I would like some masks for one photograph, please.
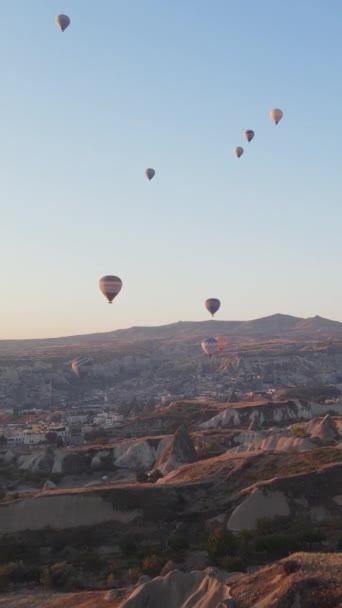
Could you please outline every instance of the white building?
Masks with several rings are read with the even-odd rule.
[[[23,441],[24,445],[36,445],[40,443],[45,441],[45,433],[36,433],[29,429],[25,429],[23,432]]]
[[[22,445],[24,442],[24,437],[22,433],[20,432],[18,433],[17,433],[7,436],[7,444],[10,445]]]

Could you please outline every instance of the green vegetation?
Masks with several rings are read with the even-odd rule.
[[[76,572],[72,565],[64,561],[65,562],[58,562],[46,568],[44,568],[41,574],[40,579],[41,584],[46,587],[50,587],[67,590],[72,590],[83,587],[77,579]]]
[[[215,528],[208,534],[205,546],[208,552],[210,564],[218,566],[228,570],[235,570],[244,571],[247,566],[261,564],[277,559],[285,557],[296,551],[308,551],[317,550],[327,538],[331,536],[332,530],[318,526],[314,527],[307,520],[278,517],[273,519],[267,518],[260,518],[257,522],[256,530],[244,530],[235,534],[222,527]],[[342,527],[341,521],[335,530],[338,534]]]
[[[282,477],[299,473],[305,473],[317,470],[324,465],[342,461],[342,450],[334,447],[323,447],[304,452],[296,453],[295,457],[288,453],[284,455],[275,456],[267,460],[261,468],[259,475],[260,479],[265,480],[278,476]]]
[[[152,554],[154,555],[146,556],[142,561],[142,571],[146,574],[150,576],[155,576],[159,574],[161,570],[165,563],[165,559],[158,555]]]
[[[305,429],[302,425],[294,425],[296,426],[292,426],[290,430],[296,437],[303,438],[307,437],[308,435]]]

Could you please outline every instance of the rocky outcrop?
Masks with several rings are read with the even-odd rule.
[[[136,485],[120,485],[116,486],[102,485],[90,488],[45,491],[36,495],[0,504],[0,535],[28,530],[42,530],[48,527],[54,530],[77,528],[81,526],[97,526],[108,524],[119,526],[118,533],[130,532],[132,533],[132,524],[140,527],[141,533],[151,538],[151,529],[155,531],[156,536],[160,543],[160,531],[165,521],[176,521],[179,514],[191,510],[202,503],[204,497],[212,494],[212,485],[209,481],[196,484],[173,486],[160,486],[152,484]]]
[[[311,437],[318,439],[324,444],[330,444],[334,442],[339,440],[339,434],[337,426],[335,422],[332,417],[328,414],[320,421],[315,424],[311,430]]]
[[[232,530],[251,529],[255,528],[258,518],[266,517],[273,518],[279,516],[304,517],[313,522],[342,518],[342,506],[339,499],[342,493],[342,462],[326,466],[315,472],[299,474],[281,478],[276,478],[266,482],[260,483],[244,491],[239,505],[233,510],[228,521],[227,527]]]
[[[284,493],[277,491],[271,491],[264,493],[262,489],[257,487],[251,493],[234,511],[229,519],[227,526],[230,530],[235,530],[254,529],[259,518],[267,517],[273,519],[278,516],[286,517],[290,515],[290,509],[289,504]]]
[[[56,484],[53,482],[49,480],[47,480],[44,485],[43,487],[43,491],[49,490],[53,490],[57,488]]]
[[[233,452],[242,452],[265,451],[276,451],[287,452],[290,450],[295,450],[300,452],[310,450],[316,448],[317,444],[312,441],[308,438],[295,436],[290,431],[270,430],[269,431],[243,432],[234,438],[235,442],[241,444],[237,447],[230,450]]]
[[[189,573],[185,573],[175,569],[163,577],[161,576],[157,577],[151,581],[137,587],[126,600],[121,604],[121,608],[144,608],[148,606],[152,608],[184,608],[216,608],[229,599],[230,595],[229,587],[224,583],[219,581],[217,577],[211,575],[206,571],[194,571]],[[221,606],[226,606],[229,604],[224,603]]]
[[[113,508],[110,502],[103,500],[101,496],[97,495],[74,494],[57,496],[43,495],[32,500],[28,499],[0,506],[0,534],[9,533],[26,530],[40,530],[48,527],[55,529],[75,528],[81,526],[91,526],[107,522],[115,521],[121,523],[130,523],[140,515],[139,510],[123,511]]]
[[[132,439],[107,449],[96,448],[92,447],[88,449],[81,448],[72,450],[60,448],[56,449],[50,448],[46,450],[36,449],[38,450],[18,457],[11,453],[4,454],[0,460],[4,463],[10,462],[16,465],[19,470],[26,470],[32,472],[40,472],[48,474],[77,475],[90,474],[95,471],[114,471],[116,467],[133,471],[140,470],[148,471],[153,467],[161,451],[168,441],[170,437],[152,438],[153,439],[140,440]]]
[[[150,469],[154,465],[156,457],[156,449],[150,445],[146,440],[141,442],[135,443],[128,448],[115,462],[115,466],[119,468],[123,468],[137,470],[139,469],[145,471]]]
[[[222,411],[208,421],[201,424],[200,428],[205,429],[244,427],[249,427],[252,422],[260,428],[265,428],[275,425],[286,425],[298,421],[304,421],[323,414],[326,415],[328,410],[338,415],[342,415],[342,403],[335,403],[328,406],[313,402],[308,402],[297,399],[285,402],[258,404],[252,405],[232,407]]]
[[[43,472],[50,473],[52,470],[54,462],[54,450],[50,448],[45,450],[38,453],[34,453],[27,456],[20,456],[18,459],[18,468],[22,470],[29,470],[33,472]]]
[[[183,424],[176,432],[174,436],[170,438],[161,452],[154,468],[161,470],[160,471],[165,475],[182,465],[191,463],[199,460],[191,438],[184,425]]]

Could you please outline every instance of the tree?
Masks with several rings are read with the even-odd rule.
[[[218,527],[211,531],[208,537],[207,546],[209,555],[212,560],[216,563],[219,558],[229,555],[232,556],[236,555],[238,547],[238,543],[236,538],[232,532],[223,528]]]

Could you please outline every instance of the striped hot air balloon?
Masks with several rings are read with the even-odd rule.
[[[86,356],[80,356],[75,358],[74,358],[71,363],[71,368],[75,375],[79,378],[81,378],[88,374],[91,369],[93,365],[93,361],[90,357]]]
[[[218,311],[221,305],[221,303],[219,299],[215,298],[210,298],[205,301],[205,305],[206,309],[210,312],[212,316]]]
[[[201,346],[204,353],[211,357],[217,350],[218,346],[218,342],[217,342],[216,338],[206,338],[201,342]]]
[[[101,291],[105,296],[110,304],[111,304],[114,299],[119,293],[122,287],[122,282],[120,278],[116,276],[112,275],[107,275],[102,277],[99,281],[99,287]]]
[[[222,336],[221,336],[216,337],[216,338],[218,345],[218,349],[220,352],[224,351],[228,343],[227,339],[226,338]]]

